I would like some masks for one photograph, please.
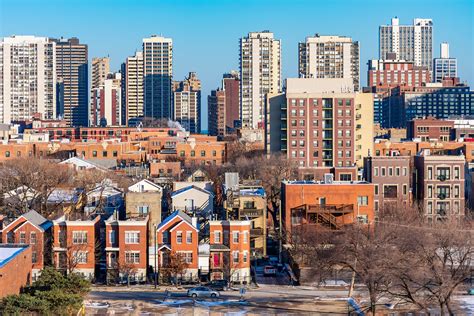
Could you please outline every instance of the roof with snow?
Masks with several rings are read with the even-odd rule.
[[[186,187],[185,187],[175,191],[171,193],[171,196],[172,198],[178,195],[183,193],[194,189],[196,190],[212,196],[214,196],[213,193],[206,190],[193,185],[191,185]]]
[[[157,230],[158,230],[166,225],[170,222],[176,217],[178,216],[179,217],[184,221],[191,225],[192,227],[192,220],[190,216],[179,210],[172,212],[167,218],[166,218],[158,225]]]
[[[18,255],[27,249],[30,246],[20,245],[6,245],[2,244],[1,246],[0,244],[0,268],[4,267],[6,264],[12,260]]]

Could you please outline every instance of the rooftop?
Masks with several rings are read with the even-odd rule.
[[[0,268],[1,268],[7,264],[7,263],[13,259],[22,252],[30,246],[20,245],[15,245],[9,244],[7,245],[3,244],[1,245],[0,246]]]
[[[284,184],[289,185],[357,185],[370,184],[369,182],[365,181],[333,181],[328,183],[328,182],[312,180],[294,180],[290,181],[283,181]]]

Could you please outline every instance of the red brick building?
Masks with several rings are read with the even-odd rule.
[[[186,271],[180,277],[187,280],[198,280],[198,262],[199,258],[198,253],[199,229],[195,226],[197,226],[196,218],[192,218],[183,212],[181,211],[175,211],[160,223],[156,231],[157,237],[158,265],[158,270],[165,269],[169,263],[170,257],[170,252],[177,253],[186,262],[187,266]]]
[[[26,245],[11,244],[5,245],[1,244],[0,247],[0,299],[8,295],[14,295],[19,294],[21,289],[31,283],[32,267],[32,250],[30,246]]]
[[[251,279],[250,272],[250,237],[251,221],[210,221],[209,226],[210,230],[209,234],[210,246],[210,280],[226,279],[238,283],[250,283]]]
[[[53,260],[55,268],[69,273],[74,272],[79,273],[90,279],[95,279],[98,250],[100,246],[99,236],[100,222],[100,215],[95,217],[89,218],[75,217],[77,218],[63,216],[53,221]]]
[[[443,120],[437,119],[433,117],[429,117],[425,118],[415,119],[408,122],[407,127],[407,139],[419,139],[422,141],[442,141],[446,142],[452,140],[451,136],[454,128],[454,121],[448,120]]]
[[[105,221],[106,241],[105,240],[106,263],[109,279],[115,277],[123,279],[128,277],[131,279],[139,281],[146,281],[146,276],[148,264],[148,216],[141,218],[136,218],[124,220],[118,220],[115,214]]]
[[[380,87],[387,88],[399,86],[407,86],[411,87],[420,86],[425,83],[431,82],[430,75],[430,71],[425,67],[414,66],[414,62],[390,60],[369,60],[368,77],[367,87]]]
[[[290,233],[293,226],[310,224],[331,229],[337,229],[347,224],[351,224],[358,221],[364,223],[372,223],[374,219],[374,185],[368,182],[352,181],[331,181],[327,182],[305,181],[284,181],[282,184],[282,216],[286,232]]]
[[[0,242],[3,244],[9,244],[30,245],[31,261],[31,279],[34,281],[38,277],[45,265],[51,264],[52,223],[52,222],[46,219],[35,211],[32,210],[9,222],[5,219],[0,219],[0,234],[1,238]]]

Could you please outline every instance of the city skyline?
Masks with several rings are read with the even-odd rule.
[[[405,1],[391,2],[380,4],[374,1],[366,1],[362,3],[348,3],[337,1],[325,4],[297,1],[290,6],[280,1],[260,1],[256,3],[228,3],[192,1],[179,4],[168,2],[152,3],[147,1],[135,4],[105,2],[93,5],[95,10],[91,10],[90,2],[71,2],[59,5],[57,1],[39,4],[34,1],[5,1],[0,6],[0,36],[21,35],[44,36],[54,38],[75,36],[89,46],[89,66],[93,57],[110,56],[111,71],[118,71],[125,59],[141,49],[142,39],[154,34],[162,35],[173,39],[173,79],[183,78],[190,71],[196,72],[202,82],[202,97],[206,98],[210,91],[220,85],[222,74],[239,68],[239,39],[250,32],[268,30],[275,34],[275,38],[282,41],[282,79],[298,77],[298,43],[315,34],[347,36],[360,43],[360,87],[366,86],[367,60],[378,58],[378,36],[379,26],[389,24],[391,18],[397,16],[402,24],[411,24],[414,18],[429,18],[433,20],[433,58],[439,57],[439,43],[447,41],[450,45],[450,55],[458,60],[458,74],[462,81],[471,84],[474,76],[473,65],[469,63],[474,50],[472,43],[466,44],[465,39],[472,38],[472,12],[469,1],[455,1],[440,9],[435,2],[423,1],[412,3]],[[202,129],[207,129],[207,101],[202,101]],[[297,19],[298,24],[291,21],[300,12],[314,12],[311,19]],[[110,17],[115,16],[129,19],[130,23],[112,23]],[[15,23],[20,11],[25,23]],[[19,9],[26,6],[31,8],[24,13]],[[74,9],[74,15],[64,13]],[[87,28],[81,25],[87,20]],[[269,14],[259,14],[263,10]],[[289,17],[288,22],[282,17]],[[456,24],[449,23],[455,20]]]

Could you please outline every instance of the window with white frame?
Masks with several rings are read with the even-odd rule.
[[[147,205],[140,205],[142,206],[138,206],[138,211],[139,215],[147,215],[149,212],[149,206]]]
[[[125,262],[129,264],[136,264],[140,263],[140,253],[138,252],[125,252]]]
[[[135,231],[126,231],[125,234],[125,243],[128,244],[138,244],[139,242],[140,233]]]
[[[22,244],[26,244],[26,232],[20,232],[19,235],[19,243]]]
[[[234,231],[233,234],[233,243],[239,243],[239,232]]]
[[[32,263],[37,263],[37,253],[38,252],[34,251],[32,253]]]
[[[190,231],[186,232],[186,242],[187,244],[191,244],[192,242],[192,233],[193,232]]]
[[[115,244],[116,240],[115,232],[116,231],[113,230],[109,231],[109,239],[111,244]]]
[[[245,251],[243,253],[243,262],[246,263],[248,262],[248,253],[249,252]]]
[[[368,204],[368,196],[358,196],[358,205],[361,206],[367,206]]]
[[[244,231],[243,234],[243,242],[246,243],[248,242],[248,237],[249,233],[248,231]]]
[[[36,232],[31,232],[30,235],[30,244],[34,244],[33,245],[37,243],[37,237]]]
[[[214,243],[221,243],[221,231],[214,231]]]
[[[239,253],[238,251],[234,251],[233,254],[233,263],[239,263]]]
[[[176,242],[179,244],[183,243],[182,242],[183,235],[181,231],[178,231],[176,234]]]
[[[86,244],[87,242],[87,232],[85,231],[73,231],[73,244]]]
[[[73,254],[73,262],[77,264],[83,264],[87,263],[88,259],[88,253],[85,251],[74,251]]]
[[[163,244],[164,243],[166,244],[169,243],[169,232],[166,231],[162,233]]]
[[[192,264],[193,260],[193,253],[191,252],[181,252],[182,257],[185,263],[190,264]]]

